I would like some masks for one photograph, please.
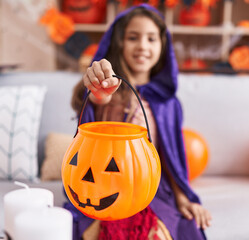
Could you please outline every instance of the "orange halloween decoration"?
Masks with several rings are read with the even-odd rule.
[[[185,7],[180,13],[179,20],[180,24],[184,25],[201,26],[205,26],[209,24],[210,20],[210,13],[208,9],[202,5],[197,3],[190,7]]]
[[[204,139],[197,133],[191,130],[185,129],[183,130],[183,134],[185,145],[186,156],[188,167],[189,175],[189,179],[192,180],[196,178],[201,175],[204,171],[208,163],[208,150],[207,145]]]
[[[249,20],[243,20],[239,22],[238,25],[240,27],[242,27],[249,28]]]
[[[62,178],[66,193],[70,200],[79,211],[92,218],[103,220],[113,220],[126,218],[133,215],[142,210],[151,202],[155,195],[159,184],[161,173],[160,159],[156,150],[150,139],[149,130],[140,126],[128,123],[116,122],[92,122],[83,124],[78,127],[78,132],[69,147],[64,157],[62,168]],[[149,134],[148,140],[147,133]]]
[[[122,5],[120,6],[124,8],[125,7],[127,7],[128,1],[129,0],[119,0],[117,1]]]
[[[154,7],[157,7],[159,3],[159,0],[147,0],[149,1],[141,0],[134,0],[132,4],[134,5],[138,5],[146,2],[148,4]]]
[[[188,59],[182,64],[182,68],[185,69],[205,69],[207,67],[206,63],[202,60],[198,59]]]
[[[87,68],[89,67],[94,56],[98,48],[98,44],[92,44],[90,45],[85,49],[81,55],[81,56],[79,60],[79,68],[81,72],[86,72]]]
[[[82,55],[89,56],[89,57],[93,57],[95,54],[98,48],[98,44],[93,44],[89,45],[83,52]]]
[[[41,17],[40,22],[42,24],[47,25],[48,32],[51,39],[56,43],[60,44],[64,44],[67,40],[74,32],[74,23],[71,18],[64,14],[59,12],[56,8],[51,8]]]
[[[215,7],[217,2],[220,0],[199,0],[198,2],[204,6],[207,7]]]
[[[76,23],[101,23],[105,20],[106,16],[106,0],[64,0],[63,3],[63,12],[72,17],[73,21]]]
[[[231,65],[233,69],[238,70],[249,70],[249,47],[247,46],[242,46],[234,49],[231,53],[229,57],[229,62]]]
[[[165,0],[165,6],[170,8],[174,8],[179,2],[179,0]]]

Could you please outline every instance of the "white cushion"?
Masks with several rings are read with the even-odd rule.
[[[22,86],[0,87],[0,162],[0,179],[17,180],[34,180],[37,176],[38,172],[37,149],[37,142],[38,136],[43,102],[46,91],[45,86]]]

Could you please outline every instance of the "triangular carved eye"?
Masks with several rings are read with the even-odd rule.
[[[77,166],[78,154],[78,152],[77,152],[72,159],[69,164],[72,165]]]
[[[85,175],[82,179],[82,180],[90,182],[93,182],[94,184],[94,180],[92,172],[91,167],[90,167]]]
[[[118,167],[113,157],[112,158],[110,162],[105,170],[105,171],[110,172],[120,172]]]

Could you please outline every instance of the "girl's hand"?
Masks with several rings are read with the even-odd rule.
[[[184,217],[190,220],[195,219],[198,228],[200,228],[205,229],[211,225],[211,220],[212,218],[209,212],[199,204],[197,203],[190,202],[188,198],[182,193],[177,196],[176,195],[176,200],[178,207],[179,211],[183,214]]]
[[[118,88],[121,82],[122,81],[117,78],[112,76],[115,74],[110,63],[110,62],[105,59],[101,59],[103,60],[93,62],[92,66],[87,69],[86,73],[83,78],[83,82],[85,86],[86,87],[92,92],[90,95],[90,99],[94,102],[100,104],[104,104],[110,101],[112,95]]]

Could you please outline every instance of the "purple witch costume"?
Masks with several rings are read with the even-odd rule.
[[[177,87],[177,81],[178,69],[169,32],[167,30],[167,46],[165,66],[159,73],[152,77],[150,82],[145,85],[136,87],[141,96],[147,100],[152,111],[158,130],[158,145],[161,161],[164,161],[168,169],[175,181],[189,199],[190,201],[200,203],[199,199],[189,186],[184,146],[182,135],[182,111],[180,103],[175,95]],[[161,181],[156,195],[150,204],[150,208],[154,211],[158,218],[164,222],[174,240],[199,240],[206,239],[203,231],[197,228],[194,220],[188,220],[184,218],[178,210],[175,202],[175,198],[166,175],[162,173]],[[103,37],[93,61],[98,61],[105,57],[109,48],[114,25],[121,18],[133,9],[137,7],[142,7],[159,13],[156,9],[146,4],[142,4],[128,9],[117,16],[115,20]],[[72,212],[74,219],[74,240],[80,239],[86,228],[92,223],[93,219],[88,218],[80,212],[70,203],[66,203],[64,207]],[[93,106],[89,102],[84,111],[82,123],[95,121]]]

